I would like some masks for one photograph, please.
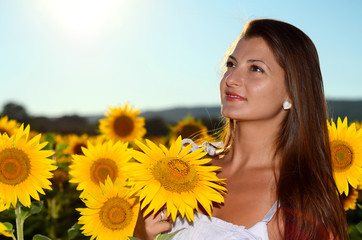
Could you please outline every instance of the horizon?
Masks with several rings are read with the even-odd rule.
[[[204,109],[211,108],[218,108],[222,106],[219,104],[216,104],[212,105],[189,105],[191,106],[183,105],[178,105],[161,108],[153,109],[137,109],[140,110],[140,116],[141,116],[146,113],[147,114],[155,112],[161,112],[180,109],[180,110],[189,109],[206,108]],[[30,113],[29,113],[25,106],[14,102],[7,102],[10,103],[15,104],[24,108],[26,111],[29,117],[43,117],[47,118],[52,119],[70,116],[76,116],[88,118],[103,116],[106,111],[108,111],[108,108],[101,112],[88,114],[70,113],[55,115],[44,115],[46,114],[34,115]],[[331,98],[333,99],[326,99],[327,103],[333,101],[331,102],[346,103],[362,103],[362,98],[358,99],[337,99]],[[3,109],[4,105],[1,109],[2,111]],[[118,106],[114,106],[112,107],[116,107]]]

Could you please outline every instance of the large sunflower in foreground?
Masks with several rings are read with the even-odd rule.
[[[83,199],[87,208],[79,208],[77,209],[80,213],[79,223],[84,225],[81,228],[83,234],[87,236],[91,236],[91,239],[104,240],[115,239],[119,240],[128,239],[128,235],[132,237],[137,220],[139,211],[139,203],[137,197],[131,197],[129,189],[123,186],[117,178],[114,184],[108,176],[104,184],[100,184],[102,194],[92,194],[89,192],[84,192],[85,199]]]
[[[349,127],[347,123],[347,117],[342,121],[339,117],[336,125],[332,119],[331,123],[328,126],[330,140],[331,152],[332,163],[334,174],[335,181],[340,194],[344,192],[347,197],[349,193],[349,188],[348,184],[350,184],[353,188],[357,188],[357,186],[362,180],[362,131],[361,129],[357,131],[354,122]]]
[[[204,147],[189,154],[191,144],[182,149],[182,141],[180,136],[168,149],[162,145],[157,146],[152,142],[146,139],[146,145],[137,140],[136,143],[143,152],[138,151],[134,151],[134,158],[140,162],[132,167],[131,171],[134,182],[134,187],[140,197],[142,209],[147,207],[143,214],[146,215],[152,211],[156,213],[166,204],[168,217],[170,214],[175,221],[178,211],[182,217],[186,216],[189,221],[193,221],[194,210],[198,211],[198,202],[211,217],[212,202],[222,203],[224,200],[222,193],[226,192],[223,180],[219,179],[214,171],[219,169],[219,167],[211,166],[203,166],[212,160],[209,158],[203,158],[206,154]]]
[[[100,119],[99,122],[100,123],[99,128],[102,134],[107,136],[110,140],[118,141],[116,140],[131,142],[137,139],[141,139],[145,135],[146,131],[145,126],[144,128],[145,123],[145,119],[142,117],[137,117],[140,113],[140,111],[135,109],[127,104],[123,105],[125,106],[120,106],[116,108],[109,108],[109,112],[105,112],[106,119]]]
[[[31,203],[30,196],[39,201],[39,197],[38,193],[45,194],[44,189],[51,189],[51,183],[48,179],[52,178],[53,174],[52,171],[58,168],[54,165],[54,161],[48,158],[54,153],[49,150],[42,150],[47,144],[47,142],[39,143],[41,136],[39,135],[29,140],[29,133],[30,129],[29,125],[24,129],[22,124],[14,136],[9,137],[5,134],[0,136],[0,196],[1,200],[6,206],[11,204],[15,207],[18,200],[26,207],[30,207]]]
[[[9,136],[11,136],[15,134],[20,125],[16,120],[10,120],[9,121],[8,116],[5,116],[0,118],[0,134],[6,133]]]
[[[71,177],[69,182],[78,184],[77,190],[89,190],[99,192],[100,188],[99,184],[104,182],[108,175],[113,182],[117,178],[123,183],[127,178],[126,173],[123,169],[131,158],[131,151],[133,150],[127,148],[128,143],[122,143],[118,141],[115,143],[110,140],[104,143],[99,142],[95,145],[88,141],[87,148],[82,148],[84,155],[73,155],[73,161],[70,167],[69,173]]]
[[[356,121],[355,120],[356,130],[358,130],[362,128],[362,122]]]
[[[206,141],[208,142],[212,142],[214,141],[211,136],[209,136],[207,127],[201,122],[201,120],[196,121],[193,117],[189,116],[186,117],[186,118],[179,122],[173,127],[171,129],[170,136],[171,136],[170,140],[170,144],[171,144],[176,140],[178,136],[181,136],[184,140],[184,138],[188,138],[192,140],[197,144],[201,144],[201,143]]]

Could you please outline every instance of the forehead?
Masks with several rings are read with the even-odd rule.
[[[254,37],[250,38],[241,38],[238,42],[232,54],[233,56],[237,58],[238,61],[243,59],[244,58],[250,58],[264,60],[272,62],[276,62],[274,63],[277,64],[277,61],[275,56],[272,50],[264,39],[260,37]]]

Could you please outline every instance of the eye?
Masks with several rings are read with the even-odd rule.
[[[264,73],[264,70],[258,66],[253,64],[253,65],[250,66],[250,70],[252,71]]]
[[[236,67],[234,63],[230,61],[227,61],[226,64],[227,69],[228,68],[232,68]]]

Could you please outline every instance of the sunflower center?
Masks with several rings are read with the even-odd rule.
[[[99,184],[99,182],[104,183],[107,177],[108,175],[112,181],[116,181],[115,180],[118,175],[118,170],[117,165],[113,160],[104,158],[101,158],[94,162],[90,169],[91,177],[92,181],[97,184]]]
[[[105,227],[110,229],[113,230],[118,230],[123,229],[128,226],[132,219],[132,208],[130,204],[125,200],[121,198],[117,197],[115,197],[106,201],[100,211],[99,214],[101,221]]]
[[[157,162],[155,166],[152,168],[152,172],[156,180],[158,180],[165,189],[174,192],[178,192],[178,193],[192,190],[196,186],[198,181],[198,177],[195,169],[187,162],[181,159],[177,158],[163,158]]]
[[[353,161],[353,153],[351,149],[345,142],[340,141],[336,141],[331,144],[331,154],[332,158],[333,168],[338,171],[344,171],[350,167],[352,165]]]
[[[0,182],[10,185],[16,185],[24,181],[28,176],[30,172],[30,161],[27,155],[22,151],[18,149],[12,148],[7,148],[0,152]]]
[[[73,148],[73,153],[79,155],[84,155],[83,150],[82,152],[82,147],[87,147],[85,144],[81,143],[77,143]]]
[[[10,135],[6,129],[2,128],[0,128],[0,134],[4,134],[5,132],[9,137]]]
[[[68,179],[68,175],[67,171],[63,170],[59,168],[57,169],[53,172],[54,174],[52,179],[50,180],[55,184],[61,184],[67,180]]]
[[[199,126],[192,124],[188,124],[184,126],[183,126],[177,134],[182,136],[182,138],[190,138],[192,137],[194,139],[199,137],[195,134],[201,131],[201,128]]]
[[[118,116],[114,122],[114,130],[117,135],[121,137],[125,137],[129,136],[132,132],[134,128],[134,121],[128,116]]]

